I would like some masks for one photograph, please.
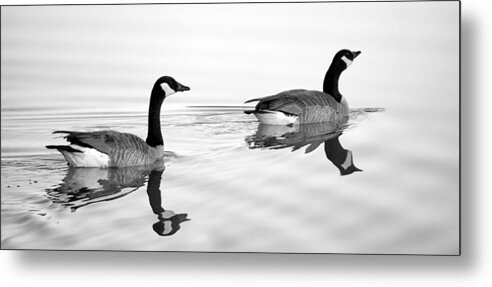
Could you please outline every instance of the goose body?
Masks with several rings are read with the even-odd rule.
[[[244,112],[248,114],[254,114],[262,124],[277,125],[305,124],[312,123],[327,122],[337,120],[347,116],[349,111],[347,100],[340,93],[338,89],[338,83],[340,75],[352,62],[360,53],[360,51],[354,52],[347,50],[341,50],[335,55],[331,64],[325,76],[323,87],[323,91],[299,89],[289,90],[270,96],[252,99],[245,102],[258,102],[254,110]]]
[[[99,167],[103,168],[112,167],[122,167],[131,166],[150,165],[162,157],[164,152],[163,141],[160,126],[160,110],[164,99],[174,93],[191,89],[179,83],[171,77],[165,76],[160,78],[156,81],[152,90],[149,108],[148,125],[148,135],[146,141],[135,135],[128,133],[123,133],[111,130],[105,130],[90,132],[68,131],[55,131],[54,134],[66,134],[65,139],[71,144],[67,145],[51,145],[45,146],[49,149],[57,149],[65,158],[70,166],[77,167]]]
[[[150,165],[163,156],[163,145],[158,145],[154,147],[150,146],[138,136],[127,133],[122,133],[111,130],[103,130],[92,132],[62,131],[55,131],[54,133],[66,134],[65,139],[71,144],[67,146],[47,146],[47,148],[54,148],[61,152],[71,167],[121,167],[145,165]]]

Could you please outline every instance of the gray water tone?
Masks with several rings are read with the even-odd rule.
[[[399,122],[400,115],[388,109],[353,109],[348,121],[295,127],[270,127],[261,125],[253,117],[243,114],[241,108],[199,107],[163,111],[162,119],[166,153],[162,168],[151,170],[142,167],[105,169],[91,168],[69,168],[60,153],[44,149],[45,144],[64,141],[50,132],[57,129],[90,130],[108,128],[102,121],[109,123],[118,130],[145,136],[147,120],[145,113],[133,111],[117,113],[2,111],[2,248],[10,249],[115,250],[261,252],[455,254],[458,249],[458,165],[450,139],[454,130],[442,130],[436,138],[431,126],[426,130],[403,129],[401,125],[390,124],[389,118]],[[347,159],[337,160],[336,153],[349,150],[357,170],[344,175],[340,167]]]

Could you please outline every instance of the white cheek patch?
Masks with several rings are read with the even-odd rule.
[[[161,87],[163,91],[164,91],[166,96],[169,96],[175,93],[175,92],[167,83],[164,83],[160,84]]]
[[[349,67],[351,65],[352,61],[353,60],[348,59],[346,56],[342,56],[342,57],[341,59],[345,62],[347,67]]]
[[[173,232],[172,224],[173,223],[169,221],[165,221],[164,224],[164,229],[163,233],[164,235],[169,234],[172,230]]]
[[[353,152],[349,151],[348,150],[346,158],[344,162],[341,166],[346,170],[352,165],[353,161],[352,157],[352,153]]]

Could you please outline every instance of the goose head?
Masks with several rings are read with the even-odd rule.
[[[334,57],[332,64],[335,68],[336,67],[341,71],[342,71],[348,68],[352,63],[357,56],[361,54],[361,51],[351,51],[347,49],[343,49],[336,53]]]
[[[175,234],[181,228],[180,224],[187,221],[191,220],[187,218],[188,214],[184,213],[176,214],[170,210],[166,210],[158,216],[159,221],[153,224],[152,228],[158,235],[163,236],[169,236]]]
[[[178,92],[186,91],[190,90],[190,88],[180,83],[173,78],[169,76],[164,76],[159,78],[156,82],[154,86],[154,89],[158,90],[163,96],[165,98],[169,96]]]

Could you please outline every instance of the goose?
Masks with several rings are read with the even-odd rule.
[[[104,130],[91,132],[69,131],[61,130],[52,132],[55,134],[67,134],[63,137],[71,144],[67,145],[49,145],[45,148],[58,150],[66,159],[69,166],[78,167],[101,167],[99,168],[150,165],[164,156],[163,141],[160,124],[160,114],[161,106],[165,98],[177,92],[188,91],[190,88],[178,82],[170,76],[163,76],[156,81],[151,92],[148,116],[148,135],[145,141],[138,136],[128,133],[122,133],[111,130]]]
[[[285,91],[275,95],[252,99],[244,103],[258,102],[254,110],[243,111],[247,114],[254,114],[261,123],[271,125],[288,125],[313,123],[333,121],[348,116],[349,108],[346,100],[339,91],[338,86],[339,78],[342,72],[350,66],[353,61],[361,52],[359,51],[351,51],[347,49],[342,49],[336,53],[328,70],[325,75],[322,92],[313,90],[297,89]]]

